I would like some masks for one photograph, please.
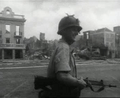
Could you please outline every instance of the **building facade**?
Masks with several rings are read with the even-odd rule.
[[[115,57],[115,53],[116,49],[115,44],[115,32],[112,31],[106,28],[101,28],[103,29],[99,29],[94,31],[89,31],[83,32],[84,36],[84,37],[86,40],[87,47],[88,46],[97,47],[101,48],[101,51],[102,55],[105,55],[110,57],[113,58]],[[107,46],[107,51],[106,49]]]
[[[115,39],[116,51],[116,57],[120,58],[120,26],[117,26],[113,28],[115,33]]]
[[[40,33],[40,41],[44,41],[45,39],[45,33]]]
[[[20,15],[14,14],[14,13],[10,7],[5,7],[3,11],[1,12],[0,13],[0,59],[20,59],[24,58],[25,52],[25,44],[23,44],[24,36],[24,22],[26,21],[24,17],[24,15]]]

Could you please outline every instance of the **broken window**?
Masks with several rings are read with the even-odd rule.
[[[18,26],[16,26],[16,35],[20,35],[20,27]]]
[[[89,39],[89,33],[87,31],[86,36],[86,38]]]
[[[6,33],[10,33],[10,25],[6,25]]]
[[[6,38],[6,43],[10,43],[10,38]]]
[[[20,39],[16,39],[16,44],[20,44]]]

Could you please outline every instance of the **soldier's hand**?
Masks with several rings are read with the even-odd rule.
[[[85,81],[87,85],[86,86],[86,87],[90,87],[91,86],[91,82],[88,81],[90,80],[87,80]]]
[[[85,88],[87,84],[86,83],[83,79],[83,77],[81,77],[78,81],[80,85],[79,85],[81,89],[84,89]]]

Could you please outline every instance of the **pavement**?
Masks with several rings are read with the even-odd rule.
[[[110,82],[119,86],[120,85],[119,74],[120,69],[119,62],[120,64],[120,59],[109,59],[105,60],[76,60],[77,67],[78,71],[78,77],[82,74],[83,77],[89,77],[91,79],[102,79],[107,81],[109,80]],[[17,60],[13,61],[11,60],[8,60],[0,62],[0,70],[3,74],[8,71],[9,71],[13,73],[14,71],[12,70],[17,69],[19,69],[26,68],[25,70],[26,71],[26,69],[30,68],[33,68],[32,70],[34,70],[34,67],[39,70],[39,72],[43,70],[42,68],[47,66],[47,65],[49,62],[49,60]],[[119,88],[115,88],[113,89],[107,88],[103,91],[99,93],[95,93],[93,92],[88,88],[87,88],[83,90],[81,94],[81,97],[93,97],[97,96],[102,97],[100,96],[109,97],[120,97],[120,93],[119,95],[120,90]],[[6,96],[9,96],[9,94],[14,92],[15,96],[14,94],[15,97],[13,98],[19,98],[17,97],[17,92],[19,92],[18,95],[19,97],[20,95],[20,94],[25,96],[24,93],[22,93],[26,91],[20,92],[19,93],[20,87],[22,87],[28,89],[24,84],[27,82],[25,80],[23,83],[18,86],[14,89],[9,92]],[[32,71],[31,70],[30,71],[32,74],[33,76],[34,71]],[[30,91],[28,94],[30,95],[30,92],[32,96],[33,95]],[[8,72],[8,75],[10,75],[10,73]],[[23,70],[19,70],[19,71],[23,71]],[[3,70],[6,69],[6,70],[7,71]],[[11,69],[9,70],[7,70],[7,69]],[[35,72],[37,73],[37,70]],[[14,76],[15,74],[12,74]],[[27,84],[29,84],[28,81]],[[9,97],[12,98],[14,97]],[[34,97],[29,97],[32,98]],[[30,73],[29,75],[31,75]],[[21,98],[23,98],[22,96]],[[25,98],[27,97],[23,97]],[[17,70],[16,71],[17,73]],[[19,90],[18,89],[19,87]]]
[[[13,67],[26,66],[41,66],[42,64],[42,66],[48,64],[49,60],[3,60],[5,61],[0,61],[0,67]],[[44,63],[45,64],[43,64],[43,63]]]
[[[49,61],[50,60],[2,60],[4,61],[0,61],[0,67],[3,67],[1,68],[6,67],[21,67],[32,66],[36,67],[34,66],[44,66],[48,65]],[[112,65],[116,64],[120,64],[120,57],[119,59],[118,58],[116,59],[99,60],[81,60],[83,59],[79,60],[76,60],[76,64],[79,65],[94,64],[98,63],[97,64],[97,65],[102,64],[100,63],[105,64],[112,64]]]

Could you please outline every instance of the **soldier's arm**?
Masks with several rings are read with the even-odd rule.
[[[83,79],[79,80],[77,78],[73,77],[68,73],[70,72],[64,71],[59,71],[61,72],[57,72],[57,79],[64,84],[68,86],[75,87],[80,87],[82,90],[86,85],[86,83]]]

